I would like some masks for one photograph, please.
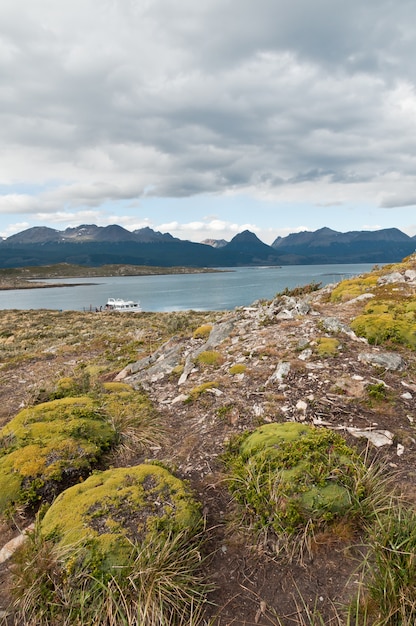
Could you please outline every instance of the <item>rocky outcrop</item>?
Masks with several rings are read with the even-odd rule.
[[[396,450],[394,446],[396,425],[394,425],[386,403],[376,400],[372,403],[371,388],[381,395],[395,395],[402,416],[414,399],[410,388],[403,390],[403,384],[412,385],[411,381],[401,381],[391,378],[407,371],[408,363],[401,352],[386,351],[368,344],[365,338],[357,336],[350,325],[354,312],[365,305],[371,294],[366,294],[349,302],[350,310],[342,304],[329,304],[330,289],[326,289],[298,297],[286,295],[278,296],[270,302],[259,301],[224,315],[224,320],[214,324],[207,339],[173,338],[149,357],[129,366],[121,375],[133,386],[144,385],[164,412],[195,420],[196,428],[210,429],[208,424],[215,422],[215,413],[224,411],[233,427],[251,424],[253,420],[271,421],[280,420],[307,422],[329,428],[338,429],[354,438],[367,440],[373,447],[386,447]],[[221,357],[216,365],[202,366],[197,357],[206,351],[217,351]],[[413,273],[392,272],[386,282],[396,279],[410,284]],[[201,413],[199,408],[200,393],[205,397],[204,406],[209,405],[208,413]],[[368,347],[362,352],[362,343]],[[393,391],[400,384],[401,390]]]

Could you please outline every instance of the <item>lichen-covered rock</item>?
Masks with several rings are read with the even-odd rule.
[[[353,339],[357,339],[357,338],[353,330],[346,324],[342,322],[337,318],[332,316],[327,316],[329,317],[324,317],[320,320],[323,328],[328,332],[333,333],[343,333],[347,335]],[[361,294],[365,296],[368,296],[368,294]]]
[[[401,355],[397,353],[389,352],[379,352],[369,353],[361,353],[358,357],[359,361],[367,363],[377,367],[392,371],[401,370],[405,368],[405,362]]]
[[[276,319],[280,320],[293,319],[300,316],[305,316],[310,312],[311,308],[308,302],[304,299],[300,299],[290,296],[283,295],[274,299],[264,312],[269,319]]]
[[[392,272],[392,273],[381,275],[377,282],[378,285],[386,284],[401,283],[406,281],[405,277],[402,273],[398,272]]]
[[[61,493],[44,516],[40,528],[41,535],[46,539],[50,539],[61,547],[81,545],[88,546],[83,558],[88,559],[94,554],[94,567],[107,571],[122,567],[133,545],[139,545],[147,541],[156,534],[167,536],[189,530],[195,531],[201,520],[200,506],[185,483],[171,474],[168,470],[158,465],[143,464],[134,467],[113,469],[92,475],[82,483],[74,486]],[[67,559],[72,559],[70,550]]]
[[[287,377],[289,373],[292,365],[288,362],[279,362],[275,370],[272,374],[267,381],[266,385],[272,384],[277,382],[280,383]]]

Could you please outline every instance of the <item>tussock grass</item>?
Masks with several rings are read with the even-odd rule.
[[[196,364],[197,364],[203,367],[217,367],[223,363],[224,359],[223,355],[220,352],[212,350],[207,350],[199,353],[195,360]]]
[[[375,626],[410,626],[416,624],[416,513],[413,508],[403,502],[397,502],[389,509],[377,514],[372,524],[369,528],[369,550],[363,566],[363,585],[364,593],[360,603],[358,612],[369,616]]]
[[[103,396],[102,405],[104,412],[109,416],[109,420],[116,436],[115,445],[112,454],[126,465],[138,452],[161,446],[166,440],[166,432],[160,416],[145,393],[141,391],[133,389],[127,385],[118,384],[119,390],[117,391],[116,383],[106,383],[105,388],[112,393]]]
[[[201,550],[202,536],[191,537],[184,531],[180,534],[165,536],[155,535],[142,545],[132,545],[126,564],[108,579],[92,574],[88,567],[81,566],[84,548],[81,543],[63,547],[42,539],[38,533],[33,534],[28,544],[19,552],[15,562],[14,574],[15,623],[24,626],[194,626],[202,624],[202,614],[209,588],[203,580]]]

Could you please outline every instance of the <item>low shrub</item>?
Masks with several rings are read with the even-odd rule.
[[[369,303],[364,309],[363,314],[355,318],[351,323],[351,327],[357,335],[361,336],[366,338],[370,344],[379,345],[388,342],[395,344],[403,344],[414,350],[416,349],[416,298],[405,298],[398,301],[379,301]]]
[[[234,375],[242,374],[246,372],[247,366],[244,364],[235,364],[231,366],[229,370],[229,374]]]
[[[314,292],[320,289],[322,285],[322,282],[311,281],[310,283],[292,288],[287,287],[282,291],[277,293],[275,297],[284,296],[294,297],[298,297],[302,295],[306,295]]]
[[[199,326],[193,333],[193,338],[198,339],[207,339],[209,336],[212,329],[212,325],[210,324],[206,324]]]
[[[337,339],[328,337],[321,337],[316,340],[316,352],[319,356],[323,358],[330,357],[334,357],[338,354],[340,343]]]
[[[202,366],[211,367],[215,367],[220,365],[224,361],[223,357],[220,352],[209,350],[208,351],[204,351],[198,354],[195,360],[196,363]]]
[[[376,402],[384,402],[387,397],[387,389],[385,383],[379,382],[381,383],[371,383],[366,386],[366,390],[368,395],[370,399]]]

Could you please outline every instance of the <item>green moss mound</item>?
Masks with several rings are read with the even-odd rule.
[[[251,433],[245,434],[232,444],[226,460],[230,473],[230,489],[243,511],[248,523],[258,529],[268,529],[278,533],[294,533],[311,525],[316,528],[330,523],[352,511],[357,500],[364,496],[364,490],[359,487],[359,478],[365,467],[353,449],[349,447],[341,436],[331,431],[297,423],[272,423],[263,426]]]
[[[64,487],[75,482],[82,476],[86,476],[103,453],[111,446],[115,439],[115,432],[106,417],[91,398],[90,397],[64,398],[45,403],[23,410],[0,431],[0,512],[5,512],[10,505],[35,503],[42,496],[50,499]]]
[[[83,558],[92,559],[90,566],[103,572],[125,565],[131,552],[132,545],[139,545],[148,542],[154,536],[168,536],[191,529],[195,530],[201,520],[200,508],[186,484],[161,466],[149,464],[144,464],[134,467],[114,469],[92,475],[81,484],[73,486],[61,493],[44,516],[41,525],[41,535],[46,539],[51,539],[61,547],[81,544],[88,547]]]
[[[201,572],[201,532],[202,518],[199,505],[186,484],[158,465],[146,464],[132,467],[114,469],[92,475],[85,482],[65,490],[51,506],[42,519],[38,518],[35,531],[14,559],[14,593],[16,600],[16,623],[50,626],[60,624],[71,625],[112,626],[116,624],[148,626],[165,625],[187,626],[198,623],[194,616],[200,614],[205,601],[207,587]]]

